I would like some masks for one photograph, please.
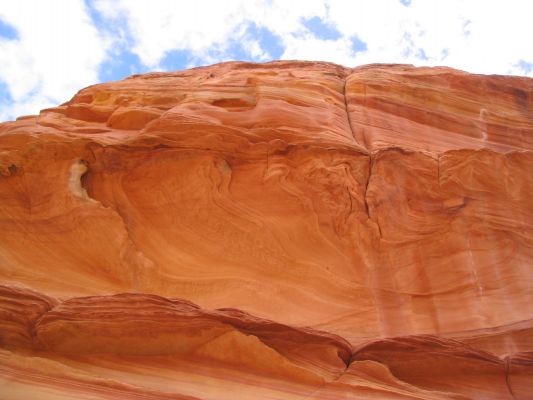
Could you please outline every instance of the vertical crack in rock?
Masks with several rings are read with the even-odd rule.
[[[368,170],[367,179],[364,191],[364,199],[365,209],[368,219],[376,225],[379,236],[381,240],[383,238],[382,231],[380,226],[379,219],[375,213],[371,209],[369,205],[368,197],[369,187],[372,177],[374,165],[374,158],[371,154],[368,158]]]
[[[368,155],[369,161],[367,180],[365,186],[364,195],[364,199],[365,209],[368,219],[376,224],[377,230],[379,234],[380,240],[382,237],[382,233],[378,218],[371,211],[368,203],[368,199],[367,195],[373,169],[373,158],[371,154]],[[357,139],[351,120],[348,107],[348,103],[346,93],[347,79],[348,81],[349,74],[343,78],[343,95],[346,117],[350,131],[356,145],[362,146],[363,149],[367,150],[365,143],[360,143]],[[350,211],[351,213],[351,206]]]
[[[348,104],[347,102],[346,91],[347,82],[349,75],[348,75],[344,78],[343,83],[343,96],[345,111],[349,129],[350,129],[351,134],[356,144],[359,144],[356,138],[355,132],[354,131],[349,113]]]
[[[371,219],[367,195],[368,197],[368,188],[370,181],[372,172],[373,162],[372,157],[368,157],[368,168],[367,179],[365,185],[364,194],[364,198],[365,210],[368,218]]]
[[[348,186],[346,186],[346,189],[348,196],[350,202],[349,211],[347,215],[348,216],[352,214],[353,210],[353,200]]]
[[[505,373],[505,380],[507,388],[510,394],[513,399],[517,399],[512,389],[509,379],[511,364],[510,357],[506,356],[503,361],[504,361]]]
[[[370,151],[364,134],[364,125],[359,124],[356,130],[353,124],[350,115],[347,96],[347,82],[350,75],[349,73],[343,77],[339,76],[339,78],[343,80],[343,86],[342,93],[344,101],[344,105],[348,126],[355,143],[359,150],[366,154]],[[366,102],[366,85],[364,85],[363,101]],[[363,102],[363,110],[366,106]]]

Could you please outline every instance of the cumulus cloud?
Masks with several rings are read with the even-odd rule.
[[[57,0],[50,2],[35,0],[4,1],[0,10],[0,21],[15,30],[16,36],[3,34],[0,26],[0,118],[4,119],[37,110],[66,100],[81,87],[104,80],[119,79],[129,74],[151,70],[178,69],[232,59],[263,61],[274,59],[300,59],[329,61],[351,66],[374,62],[411,63],[417,65],[446,65],[472,72],[525,75],[533,76],[533,25],[529,20],[533,12],[533,2],[526,0],[487,1],[481,0],[385,0],[364,1],[354,0],[197,0],[191,2],[132,0]]]
[[[326,3],[321,0],[290,1],[262,0],[229,0],[225,1],[197,0],[193,2],[177,2],[170,0],[160,0],[156,3],[143,0],[95,0],[94,7],[112,23],[125,26],[129,32],[133,41],[132,51],[136,53],[144,64],[154,69],[159,68],[162,60],[168,52],[178,49],[191,51],[192,64],[215,62],[219,59],[232,58],[234,49],[231,44],[246,39],[247,29],[251,25],[268,30],[271,34],[285,40],[292,36],[309,30],[304,25],[304,19],[325,14]],[[264,52],[259,49],[249,48],[260,56]]]
[[[139,0],[98,0],[95,5],[103,14],[111,18],[121,18],[130,31],[134,43],[133,50],[146,65],[156,69],[164,55],[173,49],[183,49],[192,52],[196,63],[211,62],[232,57],[231,48],[228,44],[244,35],[241,27],[249,22],[265,29],[278,37],[284,48],[281,58],[324,60],[353,65],[370,62],[406,62],[421,65],[445,64],[478,73],[529,73],[520,67],[520,59],[528,63],[533,61],[533,42],[526,39],[533,36],[533,25],[528,21],[533,12],[533,3],[528,0],[512,0],[488,2],[481,0],[402,0],[377,0],[371,1],[344,0],[268,1],[232,0],[222,2],[203,0],[187,3],[161,0],[156,3]],[[324,25],[339,35],[317,35],[312,26]],[[354,37],[365,44],[365,52],[355,52],[351,43]],[[219,49],[216,57],[211,56],[213,47]],[[262,55],[261,49],[256,48],[253,54]]]
[[[88,14],[85,3],[81,0],[57,0],[53,2],[19,0],[2,2],[0,9],[0,19],[16,33],[7,37],[0,36],[0,80],[5,88],[0,105],[0,119],[4,120],[13,116],[34,113],[40,109],[60,103],[71,97],[81,87],[97,82],[99,65],[105,57],[106,47]]]

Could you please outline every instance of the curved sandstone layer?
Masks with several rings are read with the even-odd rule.
[[[405,65],[371,65],[351,69],[327,63],[281,62],[258,64],[234,62],[172,73],[150,73],[83,89],[66,104],[0,125],[0,342],[0,382],[5,398],[288,399],[528,399],[533,392],[533,272],[533,207],[533,80],[527,78],[473,75],[447,68],[417,68]]]

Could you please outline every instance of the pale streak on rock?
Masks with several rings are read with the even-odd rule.
[[[86,161],[82,160],[76,160],[70,168],[70,173],[69,180],[68,184],[71,191],[74,195],[85,200],[91,200],[88,195],[86,189],[82,185],[81,179],[88,169]]]

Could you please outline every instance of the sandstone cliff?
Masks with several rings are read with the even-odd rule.
[[[4,399],[356,399],[533,399],[533,78],[473,75],[447,68],[416,68],[405,65],[371,65],[351,69],[327,63],[283,62],[257,64],[235,62],[178,72],[146,74],[83,89],[65,104],[0,126],[0,390]]]

